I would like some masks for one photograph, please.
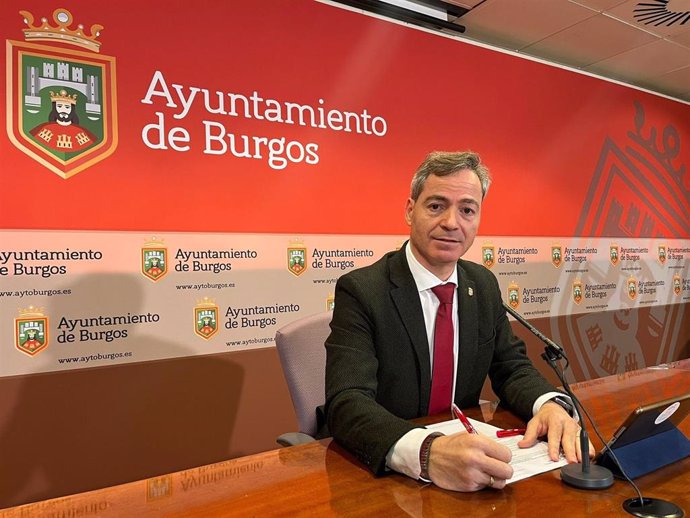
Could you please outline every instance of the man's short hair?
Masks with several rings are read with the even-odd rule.
[[[418,168],[412,180],[410,197],[416,201],[421,193],[428,177],[433,174],[441,177],[453,174],[466,169],[473,171],[480,180],[482,192],[482,198],[484,198],[489,188],[491,181],[491,177],[488,169],[481,163],[481,159],[479,155],[471,151],[461,152],[450,152],[434,151],[429,154]]]

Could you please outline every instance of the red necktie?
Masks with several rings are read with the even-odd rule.
[[[436,318],[434,334],[433,365],[431,393],[429,407],[429,416],[448,411],[451,404],[452,394],[454,359],[453,351],[454,339],[454,333],[452,315],[455,284],[449,283],[431,288],[440,302]]]

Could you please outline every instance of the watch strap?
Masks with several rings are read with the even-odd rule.
[[[556,396],[550,400],[562,407],[571,417],[574,417],[574,407],[569,401],[562,397],[558,396]]]
[[[440,432],[433,432],[426,437],[423,441],[420,448],[419,455],[420,464],[421,472],[420,470],[419,480],[427,483],[431,482],[429,475],[429,461],[431,446],[434,440],[439,437],[445,435]]]

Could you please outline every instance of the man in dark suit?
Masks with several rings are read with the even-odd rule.
[[[450,366],[452,379],[448,387],[446,412],[451,399],[460,407],[476,406],[487,373],[500,400],[529,423],[521,447],[533,446],[539,436],[548,435],[550,456],[555,461],[561,448],[570,463],[579,459],[577,440],[579,427],[566,410],[570,402],[540,375],[526,355],[524,343],[513,335],[502,302],[499,286],[494,276],[482,266],[459,259],[471,246],[478,229],[482,202],[491,181],[488,172],[475,153],[430,153],[415,174],[405,212],[411,238],[399,251],[391,252],[372,265],[346,274],[337,282],[331,332],[327,340],[326,395],[325,411],[328,428],[334,438],[357,456],[377,475],[391,469],[451,490],[472,491],[486,487],[502,488],[512,473],[510,450],[486,437],[464,433],[441,437],[408,420],[429,414],[435,379],[441,379],[432,363],[443,364],[434,354],[437,310],[441,304],[435,286],[451,283],[452,315]]]

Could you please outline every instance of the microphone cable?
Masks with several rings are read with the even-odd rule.
[[[644,505],[644,499],[640,490],[633,480],[628,476],[608,442],[604,440],[595,422],[586,409],[575,395],[565,377],[564,372],[569,366],[569,360],[562,349],[560,355],[566,362],[565,366],[562,370],[555,362],[555,359],[548,354],[551,350],[546,348],[542,356],[554,371],[561,382],[566,392],[573,400],[574,405],[580,419],[583,420],[580,410],[584,413],[598,438],[604,445],[604,450],[609,453],[626,481],[631,485],[637,494],[640,505]]]

